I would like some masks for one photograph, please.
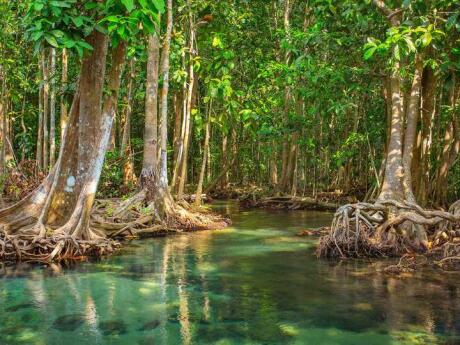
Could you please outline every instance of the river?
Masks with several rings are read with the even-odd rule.
[[[383,261],[352,260],[344,262],[320,260],[314,256],[315,238],[297,237],[296,233],[303,229],[328,225],[332,217],[328,212],[296,211],[240,210],[236,203],[220,203],[214,205],[215,210],[229,215],[233,221],[232,227],[222,230],[198,232],[164,238],[133,241],[115,255],[99,261],[79,263],[64,267],[55,265],[51,267],[26,265],[0,266],[0,344],[254,344],[354,344],[460,344],[460,277],[459,273],[423,272],[394,276],[377,272]]]

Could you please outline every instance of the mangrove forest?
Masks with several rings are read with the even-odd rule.
[[[0,0],[0,344],[323,344],[352,345],[433,344],[460,344],[460,35],[460,2],[451,0]]]

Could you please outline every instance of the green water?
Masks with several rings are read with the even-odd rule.
[[[77,264],[72,267],[42,267],[22,265],[11,267],[0,267],[0,344],[329,344],[460,344],[460,276],[455,273],[426,272],[396,277],[375,272],[377,263],[351,261],[340,263],[316,259],[313,254],[315,239],[294,236],[299,230],[329,224],[331,214],[312,212],[240,211],[234,204],[221,204],[215,206],[217,210],[230,214],[234,222],[230,229],[204,232],[134,242],[116,255],[98,262]]]

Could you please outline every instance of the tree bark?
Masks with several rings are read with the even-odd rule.
[[[177,193],[177,199],[181,200],[183,197],[186,181],[188,154],[190,140],[192,108],[193,104],[193,96],[195,85],[195,73],[194,69],[195,47],[194,45],[195,41],[195,30],[196,30],[191,9],[189,9],[189,82],[187,92],[186,104],[184,120],[185,127],[183,139],[183,150],[181,157],[180,170]]]
[[[403,183],[406,200],[412,203],[417,203],[413,192],[412,181],[412,172],[411,174],[413,156],[417,130],[417,124],[420,113],[420,101],[421,81],[423,70],[423,62],[421,56],[416,56],[414,74],[407,110],[406,119],[406,127],[404,140],[403,159]]]
[[[49,80],[50,78],[48,62],[46,56],[46,50],[44,49],[42,53],[42,58],[43,80],[44,84],[43,89],[43,166],[42,168],[46,173],[49,169],[49,153],[48,149],[49,141],[48,122],[49,114]]]
[[[163,83],[160,98],[160,115],[161,119],[160,138],[160,145],[161,149],[160,160],[160,185],[164,188],[168,188],[167,159],[167,140],[168,134],[167,130],[168,114],[168,103],[169,81],[170,60],[169,56],[173,24],[173,17],[172,0],[167,0],[167,10],[166,33],[162,49],[161,62],[161,74]]]
[[[50,57],[51,86],[50,101],[50,167],[53,167],[55,163],[56,147],[56,84],[55,80],[56,70],[56,52],[55,48],[51,48]]]
[[[458,155],[460,148],[460,128],[458,124],[459,118],[457,108],[457,102],[458,96],[456,86],[456,80],[455,73],[452,73],[452,83],[449,96],[449,104],[452,110],[452,118],[449,122],[445,131],[443,147],[440,162],[436,176],[434,194],[434,200],[436,205],[441,206],[446,206],[447,203],[448,191],[447,179],[449,170],[452,165],[455,161]]]
[[[67,89],[68,77],[68,54],[66,49],[64,48],[62,51],[61,63],[62,67],[61,76],[61,88],[60,111],[60,116],[61,138],[61,142],[62,142],[65,130],[68,120],[67,102],[66,101],[65,93]]]
[[[211,114],[212,100],[210,100],[206,122],[205,131],[205,138],[203,148],[203,156],[198,183],[195,195],[195,205],[200,206],[201,204],[204,179],[209,150],[210,135],[211,123],[210,118]]]
[[[419,184],[417,193],[418,199],[422,206],[426,204],[427,201],[430,177],[430,160],[432,141],[432,132],[433,126],[432,126],[435,114],[436,92],[437,79],[434,71],[430,67],[426,67],[424,73],[422,81],[422,121],[421,144],[421,150],[420,165],[418,169],[418,174]]]
[[[149,35],[148,42],[148,50],[147,75],[146,87],[145,110],[145,121],[144,144],[143,165],[141,175],[141,185],[145,184],[147,180],[151,179],[158,174],[158,164],[157,160],[158,144],[158,82],[159,49],[159,42],[158,35],[156,33]]]

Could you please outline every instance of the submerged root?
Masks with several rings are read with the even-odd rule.
[[[394,201],[387,201],[374,204],[364,203],[350,204],[340,207],[335,214],[329,233],[321,238],[317,252],[318,256],[346,258],[351,257],[391,257],[417,253],[432,257],[437,261],[438,265],[450,265],[454,262],[460,263],[460,221],[459,202],[455,203],[448,212],[435,210],[426,210],[417,205],[405,202],[401,203]]]

